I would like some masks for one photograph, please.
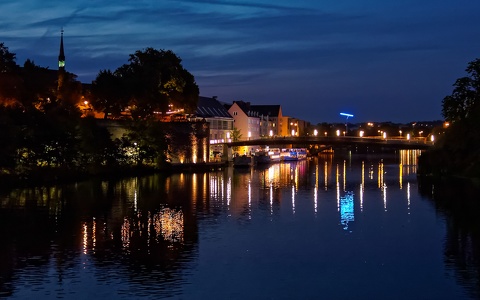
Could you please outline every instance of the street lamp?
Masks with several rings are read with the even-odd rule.
[[[318,135],[318,131],[316,128],[314,131],[314,136],[316,137]]]
[[[346,117],[345,126],[345,136],[348,131],[347,122],[349,117],[354,117],[354,115],[352,114],[344,113],[340,113],[340,115]]]

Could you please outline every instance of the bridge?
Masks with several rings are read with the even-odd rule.
[[[294,147],[305,147],[309,145],[322,145],[326,147],[333,147],[338,146],[342,147],[347,146],[368,146],[395,149],[418,149],[423,150],[432,147],[435,143],[424,139],[387,138],[377,137],[364,137],[342,136],[316,136],[294,137],[286,136],[288,137],[272,137],[256,139],[252,139],[223,143],[229,148],[239,146],[271,146],[291,145]]]

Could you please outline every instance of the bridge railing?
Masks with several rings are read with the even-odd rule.
[[[402,146],[410,148],[417,146],[420,148],[427,148],[433,146],[433,142],[428,141],[424,138],[420,139],[392,138],[385,138],[376,136],[368,137],[338,136],[310,136],[294,137],[286,136],[282,137],[276,136],[278,137],[265,137],[257,139],[248,139],[240,141],[225,143],[228,146],[240,146],[263,145],[299,144],[315,144],[338,145],[351,145],[355,144],[360,145],[369,145]]]

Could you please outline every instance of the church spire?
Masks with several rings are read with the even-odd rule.
[[[61,33],[60,50],[58,58],[58,62],[59,70],[60,70],[64,71],[65,67],[65,57],[64,53],[63,38],[63,29],[62,27]]]

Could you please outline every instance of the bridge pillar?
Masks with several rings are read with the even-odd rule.
[[[226,161],[230,162],[233,161],[233,155],[232,148],[227,146],[228,145],[224,145],[223,150],[222,157],[222,161]]]

